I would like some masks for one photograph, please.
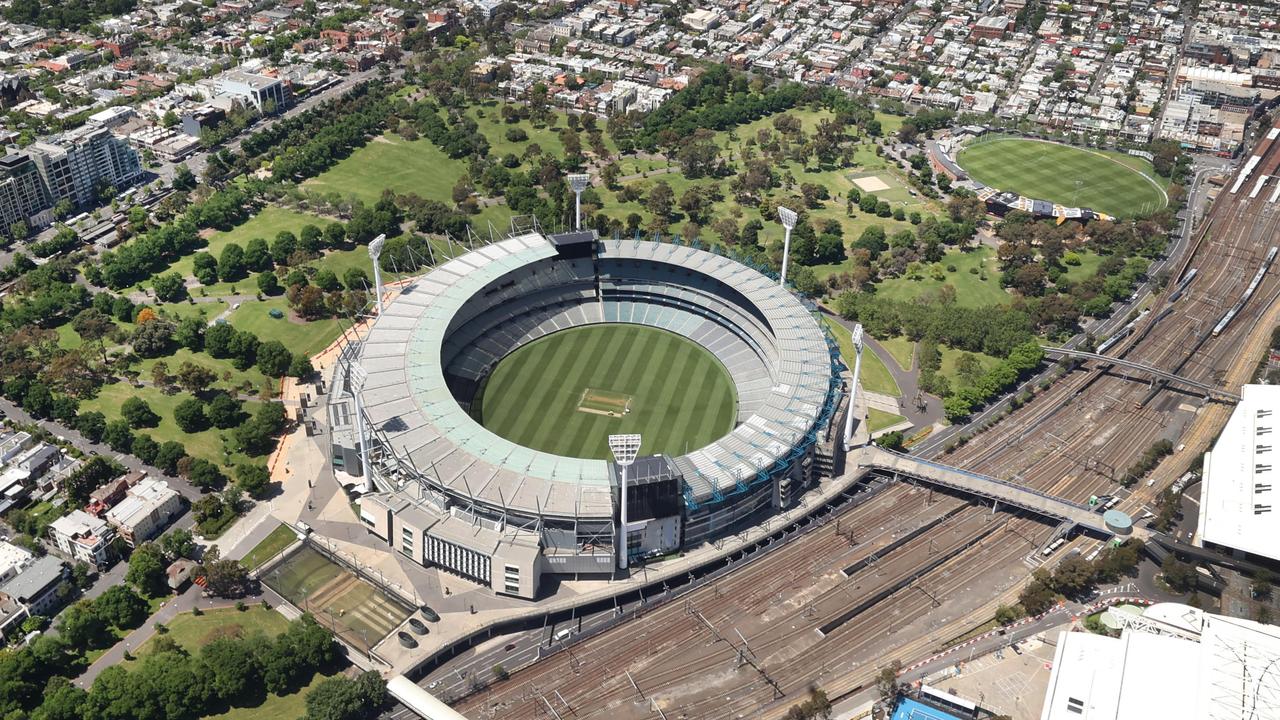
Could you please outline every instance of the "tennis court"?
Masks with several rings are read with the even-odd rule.
[[[262,577],[265,583],[296,606],[314,615],[319,622],[330,628],[344,640],[366,652],[405,620],[412,612],[402,602],[377,588],[308,545],[304,545]]]
[[[962,720],[954,715],[930,707],[909,698],[902,698],[890,720]]]

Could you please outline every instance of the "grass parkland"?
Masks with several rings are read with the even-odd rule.
[[[995,135],[976,139],[960,151],[955,161],[974,179],[988,186],[1071,207],[1085,207],[1117,217],[1127,217],[1152,212],[1164,207],[1168,201],[1162,182],[1144,159],[1122,154],[1088,150],[1051,142],[1010,136]]]

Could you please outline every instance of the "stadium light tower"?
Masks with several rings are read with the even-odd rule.
[[[627,470],[634,462],[641,444],[641,436],[637,434],[618,434],[608,436],[608,444],[615,461],[621,470],[620,497],[619,567],[626,570],[628,566],[627,540],[628,530]]]
[[[367,372],[363,367],[357,364],[351,363],[348,367],[348,376],[352,395],[354,399],[356,420],[360,437],[360,452],[364,486],[363,492],[367,493],[373,491],[372,473],[369,455],[369,444],[368,433],[360,395],[368,377]]]
[[[581,196],[583,191],[590,186],[590,175],[586,174],[572,174],[568,176],[569,185],[575,194],[575,230],[581,230]]]
[[[784,228],[785,233],[784,238],[784,252],[782,260],[782,264],[780,280],[780,286],[785,287],[785,282],[788,266],[790,242],[791,234],[795,226],[799,216],[793,211],[787,208],[779,206],[778,211],[779,219]]]
[[[383,314],[384,309],[383,302],[383,288],[379,260],[386,238],[386,234],[381,234],[370,242],[368,249],[369,256],[372,261],[375,285],[376,301],[379,317]]]
[[[861,324],[856,324],[852,332],[852,340],[856,353],[850,392],[849,405],[847,411],[843,439],[844,448],[846,452],[851,449],[854,413],[854,404],[857,396],[861,361],[864,346],[863,339],[863,328]]]

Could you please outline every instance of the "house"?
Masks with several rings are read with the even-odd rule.
[[[176,591],[182,587],[190,578],[197,564],[193,561],[183,558],[176,559],[166,570],[168,588]]]
[[[89,513],[100,517],[103,513],[123,500],[130,486],[143,478],[146,474],[139,472],[133,472],[107,482],[90,493],[90,499],[86,509]]]
[[[50,536],[61,551],[76,561],[82,561],[101,569],[110,565],[115,559],[115,552],[112,545],[117,533],[104,520],[77,509],[50,524],[49,529]]]
[[[126,497],[106,513],[106,521],[116,529],[122,539],[131,547],[149,539],[163,529],[182,508],[180,495],[163,480],[149,477],[140,481],[128,490]]]
[[[30,615],[49,615],[58,602],[58,589],[67,581],[68,573],[66,565],[58,558],[51,556],[45,556],[38,559],[12,579],[0,586],[0,595],[7,596],[23,606]]]

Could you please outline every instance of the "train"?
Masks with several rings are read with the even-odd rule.
[[[1212,337],[1218,337],[1243,308],[1259,285],[1275,259],[1280,248],[1273,246],[1269,250],[1262,264],[1239,301],[1222,317],[1212,331]]]
[[[1133,333],[1136,328],[1137,323],[1143,319],[1149,312],[1149,309],[1143,309],[1135,319],[1131,321],[1096,348],[1096,354],[1102,355],[1120,340],[1127,337]]]
[[[1174,302],[1179,299],[1189,285],[1197,275],[1198,268],[1191,268],[1184,278],[1179,282],[1174,291],[1169,298],[1169,302]]]

